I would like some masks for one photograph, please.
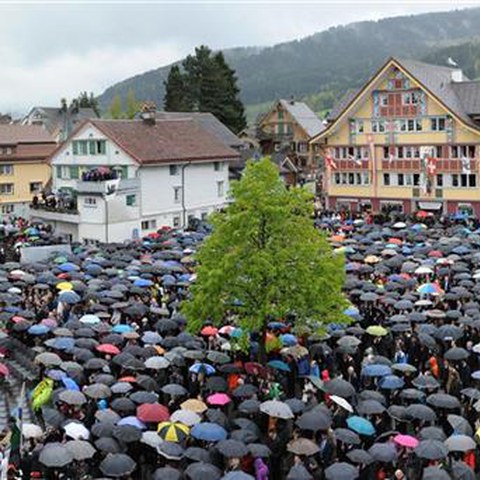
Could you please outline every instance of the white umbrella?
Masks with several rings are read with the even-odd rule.
[[[276,400],[269,400],[264,402],[260,406],[260,411],[272,417],[284,419],[289,419],[294,417],[294,415],[290,408],[286,403]]]
[[[88,429],[81,423],[74,422],[70,422],[63,427],[65,431],[67,436],[73,439],[78,440],[82,439],[84,440],[88,440],[90,433]]]
[[[154,448],[157,448],[164,440],[154,431],[144,431],[146,432],[142,432],[142,437],[140,441],[145,444]]]
[[[407,227],[407,225],[403,222],[398,222],[393,225],[393,228],[398,229],[402,229]]]
[[[433,271],[430,267],[426,266],[421,266],[417,268],[414,273],[418,275],[427,274],[432,274],[433,272]]]
[[[179,422],[190,427],[197,424],[201,422],[201,417],[196,413],[192,411],[186,410],[177,410],[170,416],[170,421],[175,422]]]
[[[35,424],[31,423],[23,423],[22,428],[22,435],[26,438],[38,438],[42,436],[43,432],[42,428],[39,426]]]
[[[351,413],[354,411],[352,405],[346,400],[342,397],[335,395],[330,395],[330,399],[345,410]]]

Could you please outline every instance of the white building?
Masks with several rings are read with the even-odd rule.
[[[87,241],[115,242],[138,238],[157,230],[163,226],[184,227],[192,217],[205,218],[211,212],[226,205],[229,185],[228,162],[238,159],[238,153],[228,147],[198,123],[190,119],[170,120],[155,120],[154,116],[147,113],[143,120],[88,120],[71,135],[64,144],[57,149],[51,157],[52,175],[52,191],[58,194],[68,191],[76,198],[76,206],[66,207],[46,207],[42,205],[31,210],[31,217],[52,224],[58,233],[70,236],[72,241]],[[112,196],[105,193],[115,183],[116,192]],[[113,171],[120,181],[105,180],[112,177]]]

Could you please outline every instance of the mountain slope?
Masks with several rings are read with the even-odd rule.
[[[329,92],[332,100],[348,88],[355,87],[363,83],[380,64],[390,56],[399,56],[417,59],[425,58],[435,46],[441,45],[446,47],[470,40],[477,35],[480,22],[480,8],[465,10],[389,18],[377,21],[360,22],[329,29],[301,40],[284,43],[266,48],[238,48],[224,51],[229,64],[237,71],[242,99],[246,104],[254,104],[292,95],[299,97],[311,96],[320,92]],[[133,89],[138,100],[154,100],[159,107],[163,105],[164,83],[171,65],[153,70],[122,81],[107,89],[99,98],[100,106],[107,108],[116,92],[125,100],[128,89]],[[446,59],[438,57],[443,65]]]

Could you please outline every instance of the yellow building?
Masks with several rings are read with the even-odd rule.
[[[10,215],[24,216],[28,215],[28,206],[31,202],[34,194],[42,191],[50,180],[51,174],[51,169],[47,159],[55,149],[57,145],[53,137],[41,126],[14,124],[16,125],[0,125],[0,217],[3,218]]]
[[[311,140],[312,148],[323,167],[323,189],[327,208],[355,210],[370,209],[374,211],[395,210],[407,213],[423,210],[453,214],[461,210],[480,217],[480,164],[478,160],[480,140],[480,82],[468,80],[459,68],[431,65],[415,61],[392,58],[385,63],[364,86],[354,92],[348,92],[329,115],[326,129]]]
[[[309,140],[324,129],[323,123],[317,116],[305,103],[292,100],[281,99],[274,103],[272,107],[260,120],[257,125],[257,135],[263,155],[271,155],[272,159],[280,166],[285,158],[289,159],[298,170],[307,175],[311,172]]]

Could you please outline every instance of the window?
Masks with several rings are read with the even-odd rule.
[[[11,147],[7,147],[4,149],[4,153],[7,155],[11,155],[13,152],[13,148]]]
[[[446,127],[446,118],[444,117],[434,117],[430,119],[431,123],[431,130],[434,131],[445,131]]]
[[[405,181],[405,185],[410,186],[412,186],[413,182],[412,174],[408,173],[407,173],[405,174],[404,175]]]
[[[180,203],[182,194],[182,187],[174,187],[174,203]]]
[[[402,132],[413,132],[422,131],[422,124],[421,119],[399,119],[401,120],[396,120],[396,130]]]
[[[363,120],[356,120],[355,123],[355,129],[356,133],[364,133],[364,124]]]
[[[178,216],[174,216],[173,219],[173,227],[178,228],[176,227],[180,227],[180,217]]]
[[[117,165],[112,168],[113,171],[117,173],[117,176],[121,179],[127,179],[128,177],[128,166],[124,165],[121,166]]]
[[[132,206],[132,207],[137,205],[137,198],[135,194],[128,194],[130,195],[126,195],[126,206]]]
[[[104,155],[106,152],[106,140],[73,140],[72,144],[73,155]]]
[[[83,202],[85,207],[94,208],[96,208],[97,204],[97,199],[94,197],[85,197]]]
[[[403,159],[404,157],[404,149],[401,145],[400,147],[397,147],[397,158],[399,159]]]
[[[419,101],[418,93],[416,92],[408,92],[403,94],[403,99],[402,97],[403,105],[417,105]]]
[[[404,174],[402,173],[398,173],[397,178],[397,182],[398,186],[404,186],[405,184]]]
[[[42,182],[31,182],[30,185],[30,193],[39,193],[42,189],[43,185]]]
[[[435,158],[443,158],[443,153],[442,146],[435,146]]]
[[[69,166],[65,165],[57,165],[56,168],[56,172],[57,178],[62,179],[70,179],[71,177],[71,170]]]
[[[457,174],[452,174],[451,177],[451,186],[454,187],[458,187],[459,185],[459,175]]]
[[[13,175],[13,169],[14,169],[13,165],[5,164],[4,165],[0,165],[0,175]]]
[[[421,180],[420,174],[413,174],[413,185],[416,186],[420,186],[420,178]]]
[[[223,197],[224,195],[224,181],[218,181],[217,184],[217,196],[219,197]]]
[[[13,195],[14,191],[14,184],[12,183],[0,183],[0,195]]]
[[[77,166],[70,166],[69,177],[71,179],[78,179],[79,177],[79,167]]]
[[[298,152],[301,153],[308,153],[308,143],[304,142],[300,142],[299,144],[298,142]]]
[[[381,120],[372,120],[371,125],[372,134],[373,133],[381,133],[385,132],[385,121]]]
[[[474,158],[475,156],[475,145],[453,145],[455,146],[451,146],[451,158],[463,158],[461,157]]]
[[[277,111],[278,116],[278,120],[283,120],[284,118],[284,111],[282,109],[278,109],[278,113]]]
[[[169,171],[171,176],[174,176],[179,174],[179,170],[178,165],[170,165],[169,167]]]
[[[476,174],[452,174],[452,182],[451,180],[452,187],[471,188],[475,188],[477,183],[476,180]]]
[[[384,173],[383,176],[383,185],[386,186],[390,186],[390,174],[388,173]]]
[[[4,204],[2,205],[1,206],[1,212],[3,215],[7,215],[13,213],[15,209],[15,208],[14,204]]]
[[[214,171],[218,172],[219,171],[223,171],[224,165],[224,163],[222,162],[214,162]]]
[[[149,230],[156,229],[157,225],[157,223],[155,219],[151,219],[153,220],[149,220],[143,221],[141,223],[141,229],[144,230]]]
[[[436,177],[436,183],[437,187],[443,187],[443,174],[437,174]]]
[[[380,105],[384,107],[388,106],[388,95],[386,94],[382,94],[384,95],[380,95]]]

